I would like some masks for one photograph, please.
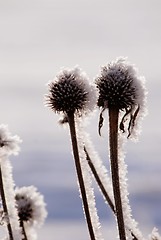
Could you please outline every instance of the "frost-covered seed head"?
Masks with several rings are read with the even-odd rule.
[[[101,73],[96,80],[96,84],[98,89],[99,89],[99,93],[98,106],[101,107],[106,107],[104,106],[110,107],[114,106],[121,110],[127,109],[128,108],[136,104],[139,104],[140,98],[140,85],[142,85],[138,82],[140,81],[137,75],[136,69],[131,65],[126,63],[126,59],[122,58],[118,58],[115,62],[112,62],[106,66],[102,67]]]
[[[8,129],[8,126],[2,124],[1,126],[0,124],[0,156],[7,155],[9,155],[14,154],[14,155],[18,154],[19,150],[20,150],[19,143],[21,143],[21,142],[20,138],[16,135],[15,136],[11,136],[11,134]]]
[[[61,112],[69,114],[72,113],[85,113],[89,111],[89,110],[93,110],[93,108],[96,102],[96,92],[93,86],[89,84],[88,78],[87,77],[84,72],[82,72],[79,68],[75,67],[74,69],[65,69],[61,70],[59,74],[56,76],[55,80],[50,83],[49,84],[49,93],[46,97],[47,106],[48,106],[53,110],[56,112]]]
[[[45,206],[47,205],[45,205],[43,197],[37,190],[38,189],[33,186],[31,186],[27,187],[17,188],[15,191],[15,197],[17,205],[19,218],[20,218],[20,221],[23,221],[31,225],[41,225],[44,221],[47,215],[47,212]]]
[[[135,124],[136,117],[138,117],[138,113],[143,116],[145,112],[146,90],[144,84],[144,78],[137,75],[137,71],[134,66],[126,62],[127,59],[119,57],[116,61],[112,62],[106,66],[102,67],[100,75],[96,79],[96,86],[99,91],[99,96],[97,104],[104,109],[113,107],[119,109],[117,110],[125,111],[125,114],[120,124],[120,128],[124,133],[124,123],[129,115],[130,117],[129,126],[128,128],[130,137],[132,131]]]

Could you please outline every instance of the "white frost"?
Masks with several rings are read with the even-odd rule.
[[[19,144],[20,142],[21,144],[21,142],[20,138],[16,135],[15,136],[11,136],[11,134],[8,129],[8,126],[3,124],[1,124],[0,127],[0,157],[4,155],[10,155],[12,154],[17,155],[20,149]]]
[[[144,240],[144,237],[143,237],[141,232],[140,231],[137,227],[138,224],[137,223],[132,217],[131,208],[129,202],[128,195],[129,195],[128,191],[127,180],[127,166],[124,160],[125,158],[125,154],[124,145],[127,140],[126,137],[121,134],[119,134],[118,153],[119,174],[120,183],[121,193],[122,202],[124,219],[124,220],[126,228],[127,239],[131,240],[133,239],[129,230],[131,230],[138,240]]]
[[[97,98],[97,93],[96,86],[92,83],[90,82],[88,77],[85,72],[84,72],[77,66],[73,68],[72,69],[63,67],[53,80],[48,83],[49,88],[52,89],[52,85],[56,84],[54,83],[58,83],[63,79],[68,79],[68,78],[74,82],[77,87],[83,90],[83,92],[87,94],[87,98],[85,101],[85,103],[82,109],[78,109],[82,112],[80,113],[86,114],[90,113],[96,108]],[[49,95],[52,99],[52,95],[50,92],[50,94],[45,96],[46,100],[48,100]],[[64,93],[60,91],[59,95],[60,94],[62,94],[62,97]],[[48,102],[46,105],[47,106],[49,106]],[[70,88],[70,84],[69,86],[69,90]]]
[[[90,138],[89,134],[84,131],[82,132],[85,146],[89,155],[96,170],[103,185],[110,198],[114,205],[114,199],[112,185],[110,177],[108,175],[107,169],[104,165],[101,159],[98,154],[94,148],[94,147]]]
[[[87,162],[86,155],[84,151],[84,136],[82,127],[79,121],[77,119],[76,126],[77,138],[78,142],[78,146],[81,164],[82,171],[85,184],[85,187],[87,195],[87,200],[88,202],[91,219],[95,234],[96,240],[103,240],[102,234],[100,230],[101,224],[100,226],[99,218],[97,212],[96,204],[95,200],[94,191],[92,187],[92,181],[89,167]]]
[[[3,185],[4,188],[6,201],[8,210],[9,218],[10,223],[12,228],[13,234],[14,239],[19,240],[21,240],[21,231],[19,225],[18,213],[16,207],[14,187],[14,184],[12,174],[12,168],[10,163],[8,159],[6,156],[2,156],[4,157],[1,157],[0,165],[2,173]]]
[[[155,227],[152,231],[152,232],[149,237],[149,240],[161,240],[161,236],[159,235],[157,227],[156,229]]]
[[[18,211],[20,211],[24,209],[26,211],[28,210],[27,206],[30,206],[32,210],[31,217],[26,223],[27,225],[32,226],[41,226],[44,222],[45,218],[47,217],[46,204],[45,204],[43,195],[42,195],[38,192],[36,187],[32,186],[30,186],[26,187],[16,188],[15,193],[15,195],[18,195],[19,197],[17,200]]]

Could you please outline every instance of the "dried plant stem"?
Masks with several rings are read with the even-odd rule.
[[[110,156],[111,170],[113,187],[114,197],[115,202],[116,212],[118,227],[119,232],[120,240],[126,240],[126,235],[125,231],[124,218],[123,213],[121,196],[120,185],[119,175],[118,156],[118,125],[119,109],[115,107],[110,107],[109,110],[109,127],[110,135],[109,133],[110,151]]]
[[[100,178],[94,165],[87,151],[86,147],[84,147],[84,151],[85,151],[88,163],[91,170],[93,174],[100,189],[110,207],[115,214],[115,209],[114,205],[107,192]]]
[[[115,207],[112,201],[105,188],[103,183],[102,182],[96,169],[90,157],[86,148],[87,147],[84,147],[84,151],[85,151],[88,163],[92,173],[93,173],[95,179],[103,195],[110,207],[113,213],[116,215]],[[134,240],[138,240],[138,239],[132,231],[130,229],[131,235],[132,235]]]
[[[3,180],[3,178],[1,166],[0,167],[0,191],[2,203],[4,212],[6,214],[8,221],[7,219],[8,223],[7,221],[7,226],[9,237],[10,240],[11,240],[15,239],[13,238],[13,234],[11,225],[10,221],[9,216],[7,205],[5,194]]]
[[[24,224],[24,223],[21,219],[20,221],[20,228],[21,226],[23,236],[22,240],[28,240],[25,229]]]
[[[70,114],[68,114],[68,121],[70,130],[72,145],[74,158],[75,160],[75,165],[78,179],[81,193],[82,197],[83,204],[86,218],[87,223],[90,236],[91,240],[96,240],[92,224],[89,208],[87,198],[85,186],[83,178],[83,176],[80,162],[80,158],[79,156],[77,140],[75,126],[74,114],[72,113]]]

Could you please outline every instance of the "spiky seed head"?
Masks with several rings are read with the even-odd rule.
[[[27,187],[17,188],[15,191],[15,197],[17,205],[19,220],[25,222],[30,225],[36,225],[40,226],[44,221],[47,215],[47,212],[45,206],[47,205],[44,203],[44,199],[43,196],[36,190],[38,189],[33,186],[29,186]]]
[[[53,81],[49,83],[49,93],[46,97],[46,105],[50,107],[53,111],[57,112],[61,112],[69,114],[70,113],[85,113],[92,109],[94,107],[96,100],[96,93],[94,88],[89,82],[87,77],[84,72],[83,72],[77,67],[73,68],[75,69],[64,69],[60,71],[60,72]]]
[[[129,122],[129,136],[131,135],[131,131],[134,127],[136,118],[139,112],[145,113],[146,91],[144,84],[144,78],[139,76],[138,76],[136,68],[132,65],[127,62],[125,58],[120,57],[115,61],[110,63],[106,66],[102,67],[100,75],[96,78],[95,82],[99,92],[99,95],[97,105],[104,109],[113,107],[119,109],[117,110],[125,111],[125,114],[121,121],[120,128],[124,132],[124,123],[128,115],[132,117]],[[143,113],[139,115],[144,115]],[[101,124],[102,127],[102,123]]]
[[[102,67],[100,76],[97,77],[96,81],[96,85],[99,91],[99,95],[98,104],[99,107],[106,107],[104,106],[110,107],[114,106],[121,110],[126,109],[131,106],[138,104],[139,94],[139,90],[138,79],[135,68],[131,65],[127,64],[125,59],[124,58],[120,58],[113,62],[112,62],[106,66]]]

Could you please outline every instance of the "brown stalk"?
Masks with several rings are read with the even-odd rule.
[[[119,175],[118,156],[118,125],[119,109],[115,107],[110,107],[109,110],[109,130],[110,134],[109,134],[110,154],[110,158],[111,170],[113,187],[114,197],[115,202],[116,214],[117,219],[118,227],[119,232],[120,240],[126,240],[126,235],[125,231],[124,218],[123,213],[121,196],[120,185]]]
[[[75,126],[74,113],[70,113],[69,115],[68,113],[68,120],[70,131],[71,138],[72,144],[73,152],[75,163],[76,170],[79,184],[82,198],[84,209],[85,214],[87,223],[90,236],[91,240],[96,240],[92,224],[89,208],[87,198],[86,192],[85,185],[82,172],[79,155],[77,140]]]
[[[115,207],[103,184],[95,167],[91,159],[85,146],[84,147],[84,151],[85,151],[88,163],[91,170],[91,172],[92,172],[99,187],[102,192],[103,195],[110,207],[113,213],[116,215]],[[131,236],[132,235],[134,240],[138,240],[138,239],[135,235],[130,229],[129,231],[131,232]]]
[[[22,236],[23,234],[22,240],[28,240],[25,229],[24,223],[21,219],[20,221],[20,226],[22,230]]]
[[[102,193],[110,207],[114,213],[116,213],[115,210],[115,209],[114,205],[107,192],[100,178],[94,165],[86,149],[86,147],[84,147],[84,151],[85,151],[88,163],[91,170],[94,176],[99,187],[102,192]]]

